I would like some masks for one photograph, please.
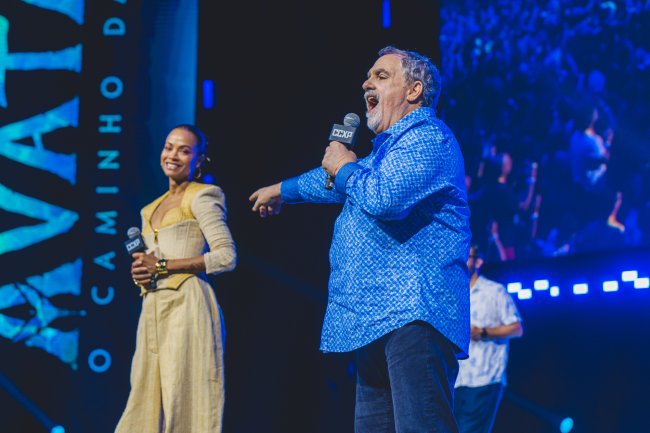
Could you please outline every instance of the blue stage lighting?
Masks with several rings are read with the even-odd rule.
[[[560,292],[558,286],[554,286],[550,288],[550,296],[553,297],[558,297]]]
[[[646,277],[647,278],[639,278],[634,281],[634,288],[637,289],[645,289],[649,288],[650,284],[650,279]]]
[[[562,420],[560,424],[560,432],[563,433],[567,433],[571,432],[574,426],[574,422],[572,418],[568,417]]]
[[[626,282],[630,282],[635,281],[638,277],[638,272],[636,271],[625,271],[623,272],[622,273],[622,281]]]
[[[536,280],[533,285],[535,290],[545,290],[549,289],[549,281],[547,280]]]
[[[618,281],[604,281],[603,284],[603,291],[606,292],[613,292],[618,291]]]
[[[55,426],[50,430],[50,433],[65,433],[65,429],[63,426],[59,425]]]
[[[390,0],[383,0],[382,7],[382,22],[383,28],[389,28],[391,25],[391,15],[390,4]]]
[[[584,283],[573,284],[573,293],[577,295],[587,294],[588,292],[588,284]]]
[[[531,299],[532,297],[532,290],[527,288],[528,289],[522,289],[517,292],[518,296],[518,297],[520,300],[524,300]]]
[[[512,283],[508,283],[507,285],[507,289],[508,293],[515,293],[519,292],[522,288],[522,284],[519,282],[516,282]]]
[[[210,109],[214,108],[215,101],[214,94],[214,82],[211,80],[204,80],[202,88],[203,104],[204,109]]]

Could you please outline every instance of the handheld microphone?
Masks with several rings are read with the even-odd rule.
[[[131,255],[136,252],[146,252],[146,247],[142,238],[141,235],[140,229],[136,227],[132,227],[127,230],[127,235],[129,239],[125,242],[125,246],[128,254]]]
[[[125,246],[128,254],[131,255],[136,252],[146,252],[146,246],[142,238],[140,229],[136,227],[132,227],[127,230],[127,235],[129,239],[125,242]],[[156,283],[153,279],[149,284],[150,288],[156,288]],[[138,286],[144,289],[144,286],[138,284]]]
[[[344,118],[343,125],[338,124],[334,124],[329,137],[329,141],[337,141],[342,143],[349,149],[354,147],[358,133],[358,128],[360,124],[360,119],[358,115],[354,113],[348,113]],[[331,190],[334,185],[334,177],[328,174],[325,185],[326,189]]]

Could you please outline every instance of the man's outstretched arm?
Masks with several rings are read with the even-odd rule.
[[[249,197],[249,201],[253,203],[252,212],[259,212],[260,218],[266,218],[266,216],[280,215],[281,207],[283,202],[281,194],[281,189],[282,181],[273,185],[261,188],[256,191]]]

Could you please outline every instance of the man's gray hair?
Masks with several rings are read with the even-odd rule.
[[[399,49],[393,46],[386,46],[379,51],[379,56],[394,54],[401,57],[401,64],[406,80],[407,85],[411,85],[418,80],[423,84],[423,97],[422,106],[435,108],[441,92],[441,77],[438,69],[429,58],[416,52]]]

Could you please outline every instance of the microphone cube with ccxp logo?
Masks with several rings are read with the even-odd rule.
[[[329,138],[330,141],[337,141],[344,144],[349,148],[353,147],[356,141],[358,128],[346,125],[334,124],[331,131]]]

